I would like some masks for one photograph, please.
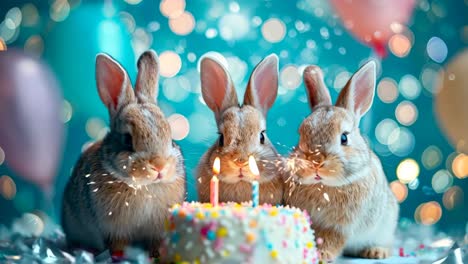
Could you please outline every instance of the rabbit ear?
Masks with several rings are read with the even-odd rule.
[[[106,105],[112,115],[124,106],[135,100],[134,93],[129,81],[129,78],[125,70],[114,60],[109,55],[103,54],[98,54],[96,58],[96,78],[99,95],[104,104]]]
[[[158,93],[159,67],[159,60],[156,52],[152,50],[148,50],[141,55],[138,60],[137,64],[138,68],[138,72],[136,84],[135,89],[135,93],[139,102],[151,102],[155,104]]]
[[[274,53],[268,56],[257,65],[251,75],[244,97],[244,104],[253,106],[262,111],[262,113],[266,116],[267,112],[272,106],[276,98],[278,89],[278,58]]]
[[[324,78],[321,70],[318,66],[312,65],[305,68],[303,75],[304,81],[309,102],[311,109],[315,108],[316,106],[323,105],[331,105],[331,99],[330,94],[324,82]]]
[[[353,111],[358,118],[362,117],[370,108],[372,104],[375,92],[376,78],[376,65],[374,61],[370,61],[360,68],[350,79],[346,85],[340,93],[337,101],[336,106],[342,107],[347,109]]]
[[[214,59],[209,57],[203,57],[201,61],[200,71],[201,77],[202,95],[204,100],[208,106],[215,114],[217,121],[218,121],[222,114],[226,109],[239,104],[237,97],[236,92],[229,75],[223,66]]]

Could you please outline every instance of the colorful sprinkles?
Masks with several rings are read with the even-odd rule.
[[[192,202],[174,206],[171,210],[169,221],[165,224],[166,235],[161,252],[161,259],[178,263],[215,263],[227,259],[241,263],[256,263],[266,256],[271,258],[271,263],[317,263],[317,257],[313,230],[310,229],[310,218],[307,213],[296,208],[286,207],[276,207],[266,204],[253,207],[249,204],[224,203],[217,207],[206,204]]]

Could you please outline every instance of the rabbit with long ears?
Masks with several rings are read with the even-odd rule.
[[[285,188],[284,198],[286,204],[305,209],[310,213],[313,227],[316,231],[316,237],[323,237],[323,244],[318,245],[324,260],[333,260],[342,253],[367,258],[385,258],[390,255],[399,209],[396,199],[390,189],[379,159],[369,148],[359,130],[360,119],[370,108],[373,100],[376,80],[375,62],[368,62],[354,74],[340,93],[335,106],[332,106],[330,94],[325,86],[321,70],[316,66],[308,66],[304,72],[304,80],[312,112],[299,127],[300,141],[286,163],[291,173]]]
[[[199,163],[197,175],[197,185],[199,200],[208,203],[210,195],[210,181],[213,175],[212,171],[213,163],[216,157],[220,157],[221,167],[219,178],[219,202],[226,202],[231,201],[238,202],[251,201],[251,181],[256,178],[249,169],[248,160],[251,155],[256,159],[260,174],[258,180],[260,184],[260,203],[278,204],[282,202],[283,188],[283,181],[278,173],[281,160],[276,150],[268,138],[266,132],[266,118],[268,110],[272,107],[277,95],[278,83],[278,59],[276,55],[270,55],[258,64],[251,75],[245,94],[243,104],[239,104],[234,86],[226,69],[214,59],[205,56],[201,61],[201,73],[202,95],[207,105],[214,113],[218,129],[219,137],[213,146],[204,154]]]
[[[62,210],[62,223],[70,247],[82,247],[99,251],[108,248],[114,251],[122,250],[127,245],[137,243],[150,250],[152,255],[156,255],[164,228],[164,221],[168,216],[168,210],[173,204],[183,202],[186,193],[185,180],[185,170],[180,149],[172,140],[170,126],[156,103],[159,68],[157,54],[153,51],[147,51],[138,59],[138,74],[134,92],[126,71],[108,55],[99,54],[96,59],[96,76],[99,95],[110,112],[110,131],[103,140],[95,143],[82,154],[65,189]]]

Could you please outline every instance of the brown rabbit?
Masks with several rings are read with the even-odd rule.
[[[243,105],[239,104],[235,89],[229,75],[222,65],[212,58],[206,57],[201,60],[201,76],[202,94],[205,102],[214,113],[218,128],[219,138],[211,148],[204,154],[199,163],[197,176],[198,180],[197,185],[199,200],[208,203],[210,195],[210,181],[213,175],[212,170],[214,159],[219,156],[221,163],[221,171],[219,177],[219,202],[242,202],[251,200],[251,182],[254,178],[248,166],[248,159],[251,154],[256,159],[260,174],[260,203],[276,204],[281,203],[283,194],[283,181],[279,176],[277,167],[281,160],[276,150],[266,135],[266,115],[276,99],[278,86],[278,59],[276,55],[270,55],[258,64],[251,75],[245,94]]]
[[[333,260],[342,253],[367,258],[385,258],[390,255],[399,209],[397,202],[389,187],[379,159],[369,148],[359,131],[359,120],[370,109],[373,99],[376,79],[374,62],[368,62],[354,74],[340,93],[335,106],[331,105],[330,95],[324,83],[321,70],[316,66],[308,66],[304,72],[304,79],[313,113],[303,121],[299,129],[300,137],[299,143],[287,163],[292,172],[291,177],[292,182],[287,184],[284,197],[286,204],[305,209],[310,213],[313,227],[316,231],[316,237],[323,237],[323,244],[319,245],[323,260]]]
[[[62,212],[62,224],[70,247],[83,247],[99,251],[109,248],[113,251],[120,251],[127,245],[137,243],[150,250],[152,255],[156,255],[163,230],[164,221],[168,215],[168,208],[174,204],[183,202],[185,195],[185,171],[182,156],[179,147],[171,140],[171,129],[162,112],[156,104],[158,85],[158,57],[154,51],[147,51],[138,59],[138,74],[134,92],[129,78],[125,70],[108,55],[99,54],[96,59],[96,71],[97,85],[100,97],[108,109],[110,116],[110,131],[103,140],[92,145],[81,156],[65,189]]]

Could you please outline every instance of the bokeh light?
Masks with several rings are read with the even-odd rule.
[[[390,151],[395,155],[401,157],[405,157],[413,151],[415,144],[415,138],[412,132],[408,129],[404,127],[398,127],[391,132],[388,138],[388,146]]]
[[[37,237],[41,235],[43,233],[45,225],[43,221],[38,215],[31,213],[24,213],[22,217],[14,222],[12,228],[15,232],[21,234],[25,236],[33,236]]]
[[[185,0],[162,0],[160,3],[160,10],[163,15],[169,18],[175,18],[183,14],[186,4]]]
[[[182,62],[180,56],[176,53],[172,51],[164,51],[166,52],[162,52],[159,56],[160,66],[160,72],[161,76],[166,77],[172,77],[176,75],[180,70],[182,66]]]
[[[446,58],[448,53],[448,49],[446,44],[445,43],[441,38],[437,37],[433,37],[428,41],[427,45],[426,50],[429,57],[434,61],[438,63],[442,63]]]
[[[413,159],[408,158],[404,160],[398,165],[396,173],[398,178],[401,183],[406,184],[412,181],[418,177],[420,172],[420,169],[418,163]]]
[[[421,72],[420,77],[421,82],[423,86],[428,92],[432,94],[436,94],[440,88],[441,86],[440,82],[444,79],[440,78],[443,73],[443,69],[439,65],[432,63],[430,63],[425,66]]]
[[[396,56],[401,58],[407,56],[409,53],[411,49],[411,43],[410,41],[405,35],[401,34],[395,34],[390,38],[389,43],[389,47],[391,52]]]
[[[302,81],[301,75],[297,67],[293,65],[287,65],[281,70],[280,75],[280,82],[283,87],[292,90],[298,88]]]
[[[5,153],[3,149],[2,149],[0,145],[0,166],[2,165],[5,160]]]
[[[100,134],[102,130],[106,128],[106,124],[105,123],[102,119],[98,118],[91,118],[87,120],[85,128],[87,135],[91,138],[96,140],[97,139],[98,139]]]
[[[407,74],[402,77],[399,83],[399,90],[402,95],[406,98],[411,100],[415,99],[419,96],[421,91],[421,87],[419,82],[418,79],[413,76],[414,75]]]
[[[424,167],[428,170],[434,169],[435,168],[441,164],[442,160],[442,153],[440,149],[436,146],[429,146],[423,151],[421,160]]]
[[[220,19],[218,25],[221,38],[228,41],[233,40],[238,40],[244,38],[249,32],[249,24],[248,19],[244,15],[238,14],[227,14]],[[208,36],[209,32],[207,30],[206,34],[209,39],[210,37]],[[210,35],[214,38],[214,33]]]
[[[195,20],[192,14],[191,13],[187,11],[176,17],[169,20],[169,26],[170,28],[175,34],[184,36],[190,34],[193,30],[195,26]],[[168,1],[170,0],[165,0]]]
[[[50,10],[50,16],[53,21],[58,22],[64,21],[68,16],[70,12],[70,6],[67,0],[55,0],[55,2],[51,5]]]
[[[390,187],[396,198],[399,203],[402,203],[407,197],[408,193],[408,189],[406,185],[402,183],[397,180],[394,181],[390,183]]]
[[[381,101],[385,103],[391,103],[395,101],[398,97],[399,93],[398,91],[397,84],[393,79],[389,78],[383,78],[379,83],[377,87],[377,94]]]
[[[418,111],[416,107],[412,102],[408,101],[402,101],[397,107],[395,111],[395,114],[397,119],[402,125],[409,126],[413,124],[416,120],[418,116]]]
[[[70,103],[66,100],[63,101],[62,112],[61,119],[63,123],[67,123],[71,120],[73,113],[73,109]]]
[[[185,138],[189,133],[190,129],[190,125],[186,117],[180,114],[172,114],[172,115],[168,117],[168,121],[171,127],[172,139],[177,140],[181,140]]]
[[[468,177],[468,155],[461,153],[455,157],[455,158],[452,163],[452,170],[454,174],[457,178],[462,179]]]
[[[439,170],[433,175],[432,180],[432,187],[436,193],[441,193],[445,192],[448,188],[452,186],[453,182],[453,178],[449,171],[445,170]]]
[[[419,178],[416,178],[407,184],[408,188],[412,190],[416,190],[419,186]]]
[[[142,0],[124,0],[125,2],[132,5],[136,5],[142,2]],[[169,2],[168,0],[167,2]]]
[[[346,71],[342,71],[337,74],[333,83],[333,86],[336,91],[340,91],[346,84],[350,78],[352,74],[350,72]]]
[[[285,36],[286,32],[286,26],[282,20],[275,18],[271,18],[267,20],[266,20],[262,26],[261,31],[263,36],[268,42],[275,43],[282,41]]]
[[[448,189],[444,194],[442,199],[444,207],[449,210],[452,210],[463,205],[464,201],[464,193],[463,189],[458,186],[453,186]]]
[[[38,11],[35,5],[31,3],[26,3],[21,9],[22,17],[23,17],[22,21],[22,25],[26,27],[30,27],[34,26],[38,23],[39,19],[39,16]]]
[[[375,130],[375,134],[377,139],[381,144],[388,145],[389,141],[389,138],[392,132],[393,131],[398,128],[398,124],[392,119],[384,119],[378,123]]]
[[[17,189],[16,190],[16,185],[12,178],[6,175],[4,175],[0,177],[0,194],[7,200],[12,200],[15,198]]]
[[[164,80],[162,88],[163,93],[165,97],[171,101],[176,102],[181,102],[185,100],[188,96],[189,94],[188,89],[180,89],[182,85],[179,84],[183,83],[182,84],[186,83],[186,78],[184,77],[179,77],[177,78],[173,78]]]
[[[416,220],[424,225],[432,225],[438,222],[440,219],[442,215],[442,211],[441,207],[439,203],[435,201],[431,201],[431,202],[424,203],[419,206],[416,210],[415,214],[415,218]]]
[[[24,46],[25,51],[27,51],[32,54],[34,54],[39,57],[40,56],[41,56],[44,50],[44,43],[42,37],[38,35],[34,35],[30,37],[29,37],[26,42]]]

